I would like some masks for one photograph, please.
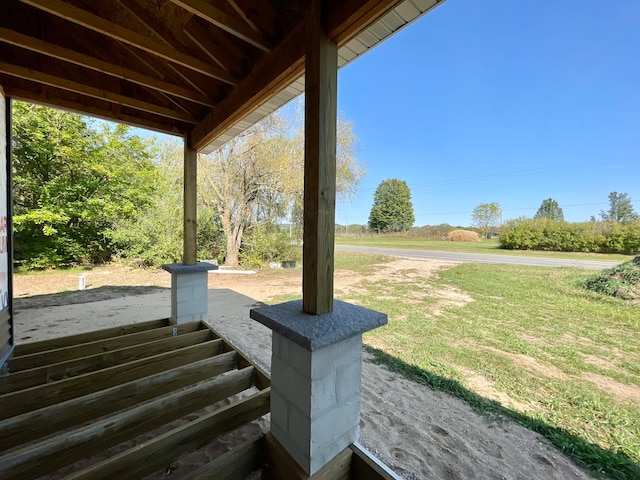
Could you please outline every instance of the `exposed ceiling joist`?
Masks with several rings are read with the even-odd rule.
[[[102,18],[87,11],[60,0],[20,0],[25,3],[42,10],[88,28],[159,57],[210,77],[232,85],[236,84],[235,78],[224,70],[194,57],[185,52],[177,50],[166,45],[155,41],[145,36]]]
[[[302,92],[307,20],[310,0],[99,0],[0,0],[0,86],[11,96],[169,133],[187,134],[191,146],[202,151],[219,146]],[[339,45],[338,65],[346,64],[444,0],[317,0],[323,2],[328,37]]]
[[[128,106],[137,109],[169,118],[185,121],[189,123],[193,122],[193,118],[183,112],[179,112],[154,104],[142,101],[109,91],[66,79],[5,62],[0,62],[0,73],[28,80],[33,80],[39,83],[98,99],[102,99],[120,105]]]
[[[255,30],[264,32],[268,35],[273,36],[277,36],[277,25],[279,22],[278,16],[271,6],[268,0],[228,0],[231,5],[246,22]]]
[[[48,105],[54,105],[59,108],[72,111],[78,111],[80,106],[85,114],[106,120],[120,122],[130,125],[149,129],[155,131],[169,134],[182,135],[186,127],[178,128],[171,122],[162,122],[162,120],[155,120],[148,118],[143,118],[138,115],[131,115],[121,112],[117,112],[112,109],[101,108],[94,105],[80,104],[76,101],[69,100],[55,95],[55,91],[43,87],[43,91],[39,93],[25,89],[15,88],[8,88],[5,93],[14,98],[39,104]]]
[[[254,30],[240,19],[233,18],[232,16],[205,0],[169,0],[173,3],[200,17],[244,41],[266,52],[271,51],[271,45],[266,41],[261,33]]]
[[[225,129],[242,119],[249,111],[257,107],[284,86],[290,83],[302,74],[304,65],[305,26],[303,22],[295,28],[278,46],[256,64],[248,76],[211,112],[193,129],[190,140],[190,147],[200,151],[212,140],[225,131]],[[289,65],[284,70],[281,65]]]
[[[215,104],[212,99],[205,95],[140,73],[109,62],[62,47],[55,44],[19,33],[9,29],[0,27],[0,42],[6,43],[24,48],[43,55],[61,60],[124,80],[152,89],[212,108]]]
[[[194,129],[190,139],[192,148],[200,150],[233,124],[241,119],[250,111],[258,107],[278,91],[298,78],[303,73],[306,24],[304,19],[275,49],[257,63],[250,74],[201,122]],[[354,28],[362,29],[381,15],[396,6],[402,0],[376,1],[345,0],[334,3],[334,8],[327,13],[328,37],[339,44],[344,43],[353,36]],[[286,64],[290,68],[282,68]]]
[[[227,38],[226,33],[219,29],[217,32],[213,32],[205,26],[200,18],[194,16],[187,24],[184,30],[185,34],[209,56],[214,61],[227,70],[234,72],[242,72],[242,60],[246,60],[244,52],[231,41]]]

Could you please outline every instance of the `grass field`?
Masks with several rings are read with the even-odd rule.
[[[368,237],[336,237],[336,245],[367,246],[371,247],[427,250],[449,252],[455,252],[478,253],[506,255],[519,255],[537,257],[560,258],[583,260],[616,261],[623,262],[629,260],[634,256],[614,254],[534,251],[522,250],[507,250],[499,248],[498,240],[483,240],[479,242],[456,242],[420,239],[416,238],[396,237],[379,235]]]
[[[366,334],[364,339],[382,363],[417,380],[462,397],[481,410],[500,411],[550,438],[555,444],[593,470],[615,479],[640,479],[640,306],[586,292],[578,285],[587,273],[573,269],[541,268],[495,265],[464,264],[425,278],[416,271],[402,271],[392,280],[368,282],[363,293],[348,294],[346,299],[389,315],[389,325]],[[368,273],[380,257],[337,255],[337,267]]]

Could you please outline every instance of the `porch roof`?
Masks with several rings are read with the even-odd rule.
[[[309,2],[301,0],[117,0],[94,2],[83,0],[2,0],[0,20],[0,83],[8,96],[153,130],[187,137],[192,148],[205,152],[216,148],[304,91],[305,21]],[[343,66],[445,0],[333,0],[328,2],[326,18],[329,35],[339,46],[339,67]]]

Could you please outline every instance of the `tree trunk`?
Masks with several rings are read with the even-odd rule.
[[[238,266],[238,249],[235,243],[232,238],[227,237],[226,256],[225,261],[225,265],[230,266]]]
[[[221,222],[226,239],[226,248],[225,265],[230,266],[238,266],[239,262],[238,255],[241,244],[243,232],[244,232],[244,226],[240,224],[236,225],[232,225],[230,215],[223,214],[221,217]]]

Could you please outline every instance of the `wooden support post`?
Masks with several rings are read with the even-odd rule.
[[[313,0],[308,20],[305,66],[305,120],[304,219],[303,276],[303,311],[310,314],[319,315],[333,311],[334,236],[335,232],[337,87],[337,44],[328,39],[323,19],[323,0]]]
[[[197,265],[197,151],[191,148],[187,136],[184,141],[184,195],[183,197],[184,211],[183,262],[184,265]]]

